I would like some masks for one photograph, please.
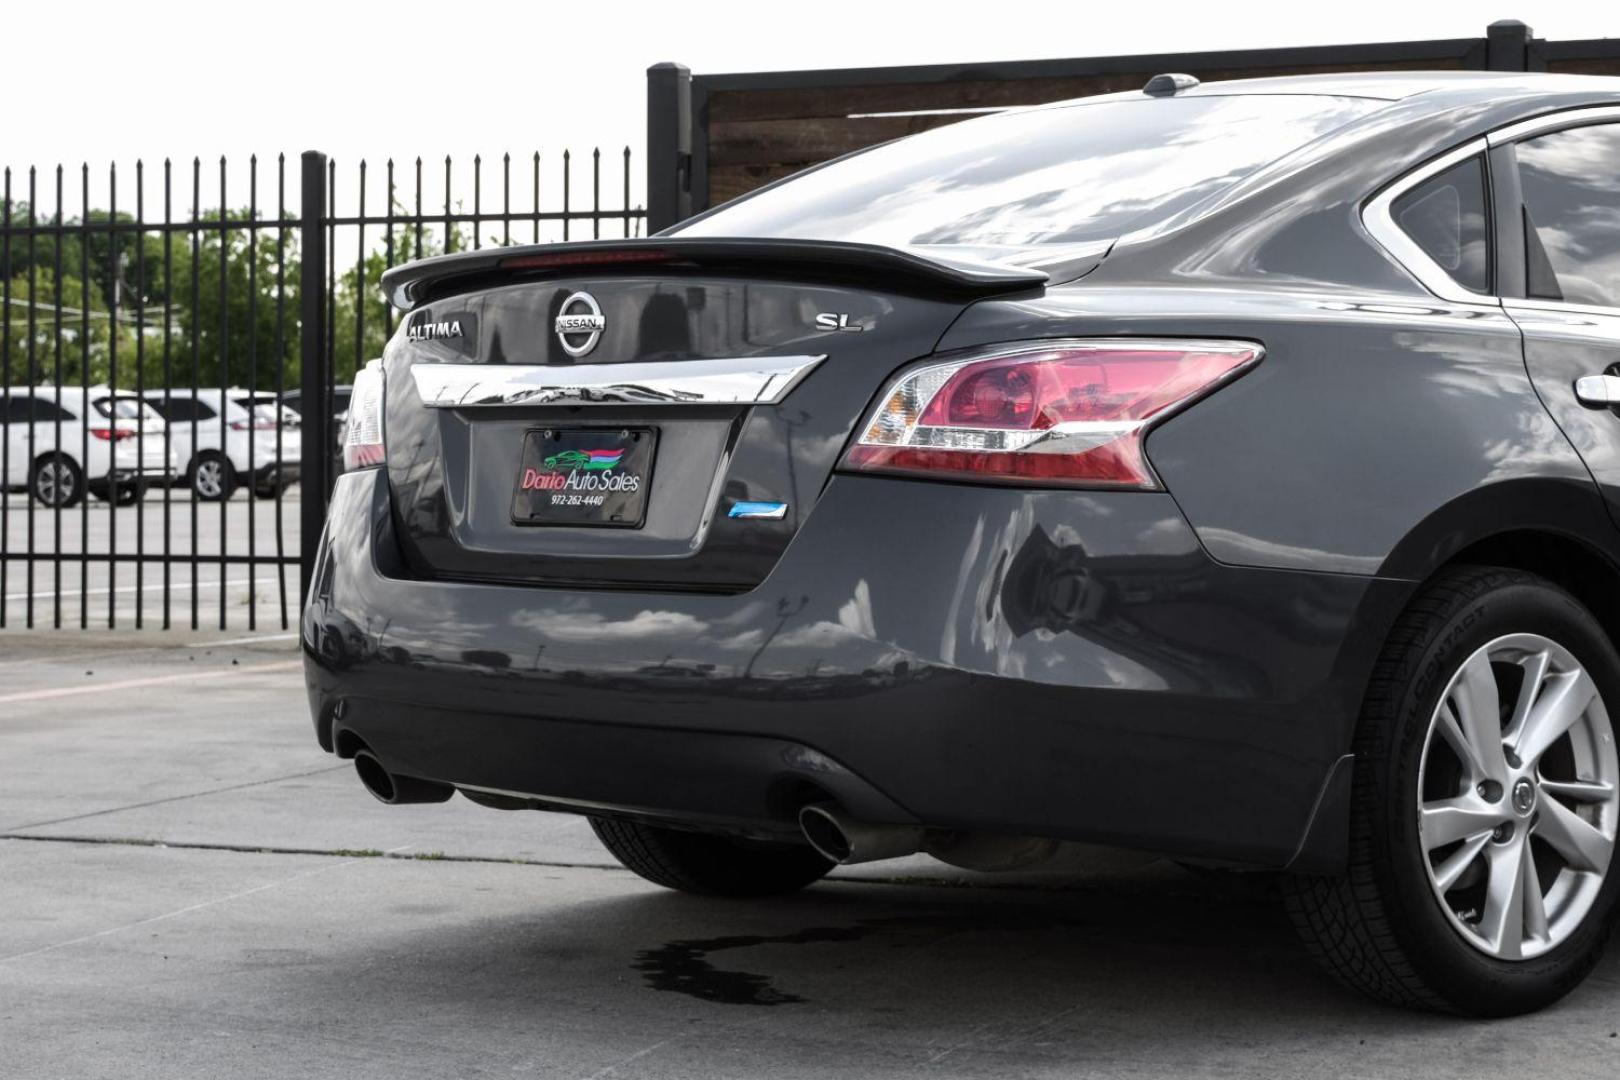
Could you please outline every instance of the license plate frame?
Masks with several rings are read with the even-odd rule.
[[[511,519],[515,526],[641,529],[645,521],[658,439],[658,428],[648,426],[555,426],[526,430],[512,497]]]

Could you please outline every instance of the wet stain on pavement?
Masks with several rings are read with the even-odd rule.
[[[702,939],[678,940],[638,953],[633,968],[641,972],[650,989],[681,993],[714,1003],[768,1006],[806,1003],[806,997],[776,988],[770,975],[719,968],[708,959],[717,952],[769,945],[795,945],[856,942],[874,934],[899,935],[892,947],[904,947],[907,937],[932,941],[945,934],[982,930],[1024,931],[1062,926],[1079,927],[1084,921],[1057,912],[989,910],[981,909],[973,913],[923,914],[862,920],[848,927],[813,927],[779,935],[739,935]]]
[[[716,1003],[772,1006],[803,1003],[806,998],[775,989],[769,976],[717,968],[706,959],[710,954],[726,950],[776,944],[803,944],[855,941],[873,931],[871,927],[830,928],[812,928],[777,936],[745,935],[669,942],[659,948],[642,951],[633,967],[641,971],[650,988],[681,993]]]

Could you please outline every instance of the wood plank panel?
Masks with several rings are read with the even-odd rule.
[[[1118,73],[1106,75],[977,82],[945,82],[841,87],[713,91],[708,97],[708,204],[712,206],[805,167],[868,146],[968,118],[971,114],[875,116],[865,114],[928,109],[953,109],[1021,106],[1139,88],[1152,73]],[[1415,60],[1372,65],[1321,65],[1251,69],[1215,69],[1198,73],[1206,81],[1264,76],[1429,69],[1462,66]]]
[[[1139,89],[1158,70],[1144,70],[1105,74],[988,81],[955,81],[737,90],[709,90],[707,110],[710,124],[755,120],[809,118],[935,109],[998,107],[1037,104],[1097,94]],[[1461,61],[1414,60],[1373,64],[1321,64],[1263,68],[1223,68],[1187,69],[1203,81],[1288,75],[1401,70],[1454,70],[1462,67]]]

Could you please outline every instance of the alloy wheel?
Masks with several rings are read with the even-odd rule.
[[[35,477],[35,493],[39,501],[49,506],[64,505],[73,495],[75,486],[72,471],[65,463],[58,459],[53,459],[43,464],[37,469]]]
[[[205,498],[212,499],[220,497],[223,491],[223,464],[216,460],[206,460],[199,463],[196,467],[193,483],[196,493]]]
[[[1620,777],[1611,721],[1594,680],[1566,648],[1539,634],[1516,634],[1497,638],[1473,652],[1452,677],[1430,721],[1419,774],[1418,823],[1424,862],[1433,891],[1454,927],[1470,945],[1498,960],[1515,961],[1542,955],[1574,934],[1598,897],[1611,864],[1620,807]]]

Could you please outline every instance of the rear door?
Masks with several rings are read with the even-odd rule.
[[[1620,125],[1609,110],[1585,110],[1533,121],[1493,137],[1499,225],[1510,240],[1501,249],[1513,253],[1504,306],[1524,332],[1526,363],[1536,390],[1595,476],[1613,518],[1620,523]]]

